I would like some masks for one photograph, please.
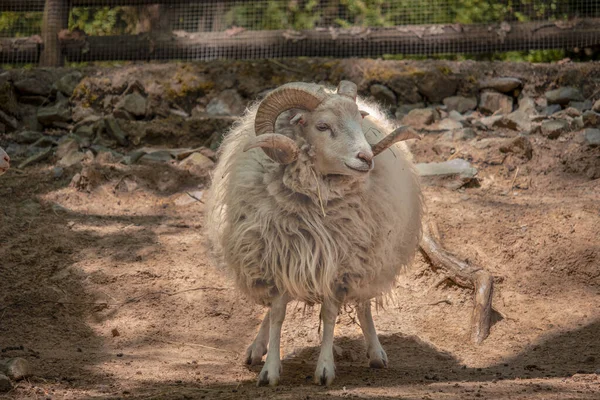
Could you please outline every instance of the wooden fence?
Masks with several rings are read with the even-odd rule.
[[[68,17],[72,7],[107,6],[107,0],[1,0],[0,11],[22,11],[25,1],[29,11],[43,11],[43,20],[41,36],[0,39],[0,61],[30,60],[44,66],[62,66],[65,59],[72,61],[127,60],[207,59],[220,58],[271,58],[300,56],[323,57],[358,57],[379,56],[386,54],[482,53],[520,50],[593,46],[600,45],[600,18],[585,18],[568,21],[548,22],[507,23],[463,25],[459,24],[425,25],[410,25],[385,28],[319,28],[301,31],[283,30],[257,30],[231,29],[220,32],[201,32],[193,33],[153,27],[146,33],[135,35],[113,36],[87,36],[82,31],[68,32]],[[127,6],[155,5],[158,0],[113,0],[112,4]],[[188,3],[195,0],[170,0],[168,5]]]

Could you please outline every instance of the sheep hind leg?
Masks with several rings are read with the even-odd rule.
[[[266,385],[275,386],[279,383],[281,371],[280,348],[281,329],[286,313],[286,306],[289,301],[288,295],[282,295],[275,299],[272,303],[269,315],[269,342],[267,356],[265,363],[258,377],[257,386]]]
[[[369,364],[371,368],[383,368],[387,367],[388,363],[387,355],[379,342],[371,311],[371,301],[369,300],[358,304],[357,310],[357,314],[366,343],[367,347],[367,354],[369,358]]]
[[[335,377],[335,367],[333,350],[334,328],[340,306],[340,302],[333,300],[323,302],[321,309],[321,317],[323,321],[323,335],[320,353],[314,377],[315,383],[328,386],[332,383]]]
[[[258,332],[252,344],[247,348],[246,354],[245,361],[247,365],[256,365],[260,364],[264,355],[267,354],[267,347],[269,339],[270,321],[270,311],[267,311],[261,324]]]

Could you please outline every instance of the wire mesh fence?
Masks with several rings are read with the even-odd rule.
[[[386,54],[490,53],[500,51],[586,47],[600,45],[600,0],[273,0],[246,1],[242,0],[172,0],[159,3],[155,0],[0,0],[0,61],[12,63],[40,63],[44,65],[60,65],[65,58],[71,62],[111,60],[143,60],[166,59],[203,60],[218,58],[274,58],[292,56],[319,56],[332,57],[379,56]]]

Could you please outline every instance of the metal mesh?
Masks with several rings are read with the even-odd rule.
[[[264,0],[254,1],[226,0],[216,1],[172,0],[157,4],[147,0],[0,0],[0,60],[5,63],[55,63],[57,57],[71,62],[113,60],[143,60],[166,59],[201,60],[220,58],[272,58],[293,56],[362,57],[393,55],[432,55],[442,53],[486,53],[540,49],[570,49],[600,45],[600,0]],[[44,54],[52,51],[58,54],[55,58]]]

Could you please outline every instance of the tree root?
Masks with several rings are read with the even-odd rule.
[[[445,250],[437,241],[427,224],[423,224],[423,236],[420,246],[420,250],[427,260],[435,267],[445,271],[448,279],[463,287],[474,289],[474,306],[471,319],[471,339],[474,343],[479,344],[485,340],[489,334],[492,321],[493,276],[481,267],[464,262]]]

